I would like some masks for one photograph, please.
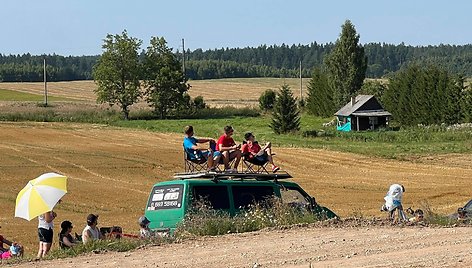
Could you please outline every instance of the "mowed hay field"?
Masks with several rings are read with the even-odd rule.
[[[56,235],[62,220],[71,220],[75,225],[74,231],[80,233],[85,224],[86,214],[95,213],[100,215],[99,226],[121,225],[126,233],[138,233],[137,218],[143,213],[148,194],[153,184],[159,181],[171,179],[172,173],[182,171],[181,135],[151,132],[88,124],[42,123],[13,123],[1,122],[0,127],[0,176],[2,187],[0,194],[0,222],[2,234],[25,244],[27,253],[35,255],[37,240],[36,228],[37,220],[27,221],[14,218],[15,199],[18,192],[29,180],[45,172],[58,172],[69,177],[69,192],[57,208]],[[405,206],[419,207],[425,200],[440,213],[452,213],[472,196],[470,181],[472,175],[472,157],[468,155],[450,155],[419,159],[413,162],[378,159],[353,154],[311,149],[275,148],[276,160],[280,166],[294,176],[293,180],[297,182],[321,204],[329,207],[343,217],[352,215],[385,216],[378,211],[389,185],[396,182],[405,184],[406,190],[404,200]],[[58,246],[56,237],[54,247]]]
[[[238,79],[234,79],[200,80],[192,80],[188,82],[191,86],[189,93],[192,97],[203,96],[208,105],[213,106],[223,106],[227,105],[238,106],[253,106],[258,105],[258,99],[262,92],[268,89],[277,89],[284,83],[288,84],[294,92],[294,96],[300,97],[300,80],[295,78],[250,78]],[[72,81],[70,82],[50,82],[47,84],[48,92],[51,96],[61,97],[69,99],[85,101],[95,102],[96,96],[93,91],[98,86],[92,81]],[[44,94],[44,83],[40,82],[28,83],[12,83],[4,82],[0,84],[0,89],[4,89],[40,95]],[[303,79],[303,93],[306,94],[306,85],[309,79]]]

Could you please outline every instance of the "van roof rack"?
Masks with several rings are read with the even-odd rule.
[[[276,181],[279,179],[285,179],[292,178],[292,176],[286,172],[280,172],[271,174],[263,173],[232,173],[220,172],[216,173],[210,172],[201,172],[197,173],[175,173],[174,178],[183,180],[188,179],[209,179],[217,181],[218,180],[235,180],[254,179],[258,181],[272,181],[270,180]]]

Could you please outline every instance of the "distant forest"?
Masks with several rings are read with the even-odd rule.
[[[299,77],[299,62],[302,61],[303,77],[310,77],[314,67],[321,66],[325,56],[330,52],[334,44],[319,44],[315,42],[308,45],[264,45],[254,48],[225,48],[205,51],[198,49],[186,52],[186,74],[189,79],[244,78],[251,77]],[[368,66],[366,76],[370,78],[382,78],[412,63],[434,65],[454,73],[472,77],[472,45],[447,45],[414,47],[402,44],[396,45],[376,43],[370,43],[364,45],[366,55],[368,59]],[[99,56],[75,56],[45,55],[33,56],[29,54],[19,55],[6,55],[0,54],[0,81],[9,82],[26,82],[43,81],[43,58],[47,60],[47,67],[48,81],[59,81],[88,80],[92,79],[92,69]],[[177,52],[180,58],[182,53]]]

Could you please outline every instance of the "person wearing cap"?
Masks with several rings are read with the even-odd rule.
[[[63,249],[70,248],[77,245],[77,241],[73,238],[71,234],[73,227],[73,226],[71,222],[66,220],[61,223],[61,231],[59,234],[59,247]]]
[[[87,244],[89,242],[96,240],[103,239],[103,236],[97,226],[98,224],[98,215],[93,214],[89,214],[87,217],[87,225],[84,229],[82,233],[82,240],[83,244]]]
[[[232,137],[234,130],[230,125],[224,127],[224,134],[220,136],[218,140],[216,145],[216,149],[221,152],[226,172],[236,172],[241,158],[241,144],[237,145]],[[231,168],[229,162],[234,159],[236,159],[234,163],[234,168]]]
[[[153,232],[149,227],[150,221],[145,216],[141,216],[138,220],[138,222],[140,226],[140,237],[143,239],[148,239],[155,235],[153,233]]]

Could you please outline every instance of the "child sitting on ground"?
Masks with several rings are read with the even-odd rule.
[[[0,259],[9,259],[13,257],[21,257],[23,254],[23,247],[17,243],[13,243],[9,248],[8,251],[6,251],[0,254]]]

